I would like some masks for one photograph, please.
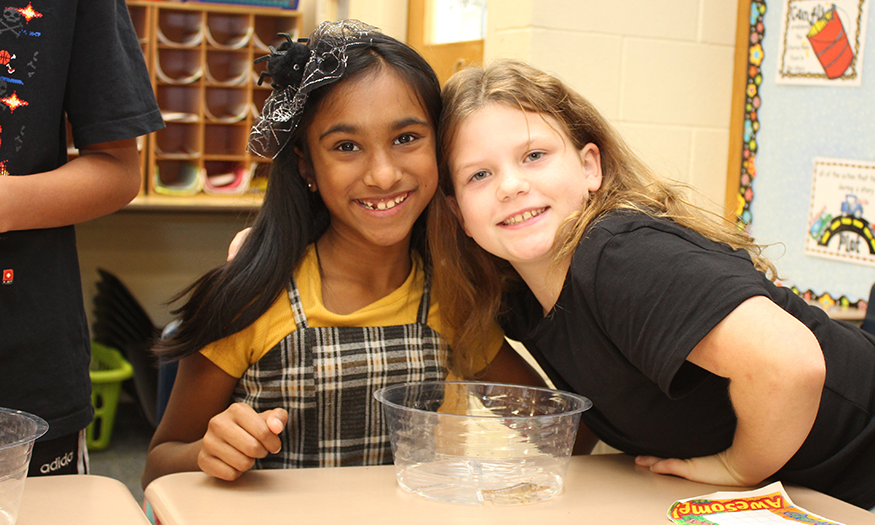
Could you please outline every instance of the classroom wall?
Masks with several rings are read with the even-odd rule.
[[[722,203],[725,184],[733,52],[737,1],[731,0],[490,0],[485,58],[516,57],[559,75],[595,103],[621,130],[634,147],[663,173],[690,182],[716,203]],[[247,224],[249,214],[232,212],[159,212],[123,211],[80,225],[77,230],[86,310],[91,312],[98,266],[107,269],[122,279],[159,327],[172,319],[165,303],[173,294],[208,269],[222,262],[232,236]],[[401,13],[406,17],[406,0],[301,0],[300,7],[306,12],[305,33],[315,26],[317,13],[344,9],[394,36],[403,37]]]
[[[299,0],[299,8],[304,14],[304,28],[307,33],[323,20],[335,20],[350,18],[361,20],[376,26],[384,33],[402,41],[406,40],[408,0]]]
[[[620,130],[635,149],[663,175],[690,183],[713,203],[712,209],[723,210],[729,134],[730,103],[737,9],[737,0],[528,0],[490,0],[488,4],[488,26],[485,50],[485,61],[498,57],[518,58],[557,75],[594,103]]]
[[[852,52],[856,54],[854,70],[859,83],[855,85],[842,78],[826,80],[819,68],[806,84],[788,84],[778,80],[783,64],[781,50],[782,36],[795,33],[784,33],[789,13],[780,2],[767,2],[763,17],[762,60],[761,65],[762,81],[757,90],[756,122],[753,196],[750,206],[750,231],[758,241],[768,246],[766,253],[775,263],[784,286],[793,286],[816,297],[829,296],[826,300],[867,301],[875,278],[875,266],[864,233],[837,233],[827,245],[818,247],[811,233],[817,230],[816,219],[828,216],[834,220],[849,220],[841,207],[852,196],[862,207],[857,218],[870,224],[875,223],[875,181],[871,168],[859,173],[857,180],[840,167],[828,176],[815,176],[815,158],[839,160],[838,165],[875,163],[875,69],[872,64],[873,40],[862,31],[858,41],[855,19],[859,16],[870,32],[875,25],[875,12],[870,8],[862,13],[846,8],[859,5],[854,0],[838,8]],[[791,50],[800,45],[789,35],[787,41]],[[806,32],[810,24],[801,17],[796,17]],[[809,8],[815,4],[796,3]],[[823,186],[835,188],[824,193]],[[791,77],[784,81],[800,81]]]

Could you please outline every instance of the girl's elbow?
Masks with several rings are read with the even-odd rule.
[[[826,366],[825,359],[822,348],[812,333],[804,344],[804,350],[800,352],[800,357],[795,367],[797,374],[797,383],[812,390],[821,391],[825,382],[826,374]]]
[[[128,166],[123,170],[122,183],[119,188],[117,195],[119,201],[122,207],[132,201],[140,192],[142,185],[142,173],[139,164],[135,166]]]

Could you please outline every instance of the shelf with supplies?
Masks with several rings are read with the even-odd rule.
[[[268,78],[263,86],[256,85],[265,63],[253,64],[256,58],[269,54],[269,46],[277,47],[285,39],[278,35],[283,32],[296,39],[301,33],[302,13],[293,9],[224,3],[128,0],[127,4],[148,66],[153,89],[166,124],[165,128],[149,135],[140,151],[144,180],[140,194],[127,208],[137,210],[218,210],[259,207],[267,181],[270,162],[246,150],[249,132],[271,91]]]

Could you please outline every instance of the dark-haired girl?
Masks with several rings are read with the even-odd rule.
[[[452,342],[437,305],[429,300],[429,259],[424,247],[424,214],[437,185],[435,128],[441,108],[439,83],[430,67],[414,50],[358,21],[344,21],[319,25],[306,44],[287,42],[267,59],[274,90],[250,138],[251,149],[274,158],[264,205],[248,237],[232,261],[206,274],[182,293],[189,299],[178,311],[182,327],[160,351],[164,359],[179,359],[179,370],[166,411],[153,438],[143,478],[143,486],[162,474],[197,469],[230,481],[252,467],[271,468],[390,464],[392,452],[373,390],[392,383],[446,378],[449,369],[457,376],[531,383],[541,381],[507,345],[497,324],[486,325],[479,351],[451,354],[446,341]]]

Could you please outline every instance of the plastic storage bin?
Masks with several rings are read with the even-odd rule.
[[[123,381],[133,376],[133,367],[123,356],[119,351],[96,342],[92,341],[91,348],[92,353],[90,369],[90,374],[92,385],[92,392],[91,397],[95,412],[95,419],[88,427],[86,433],[86,442],[89,450],[103,450],[109,446],[118,403],[119,395]]]

